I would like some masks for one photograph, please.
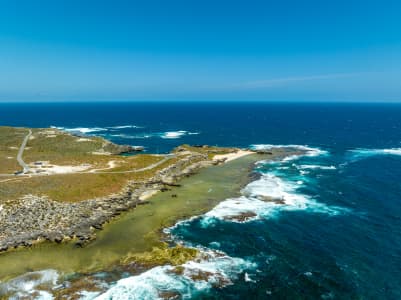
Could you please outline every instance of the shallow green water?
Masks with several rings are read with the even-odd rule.
[[[161,229],[174,224],[177,220],[200,214],[208,210],[224,199],[237,195],[240,188],[248,181],[249,167],[254,162],[263,158],[259,155],[250,155],[223,165],[203,169],[197,174],[181,181],[182,187],[174,187],[171,191],[161,192],[152,197],[147,205],[140,206],[133,210],[123,214],[105,226],[103,230],[97,232],[97,239],[83,248],[77,248],[71,243],[58,244],[44,243],[36,245],[31,248],[18,250],[0,255],[0,280],[17,276],[26,272],[51,268],[65,273],[93,271],[108,267],[130,252],[140,252],[149,250],[160,241],[159,233]],[[174,193],[178,197],[171,197]]]

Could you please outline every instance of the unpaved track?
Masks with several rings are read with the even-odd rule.
[[[17,159],[18,162],[23,169],[23,173],[27,173],[29,170],[29,166],[23,161],[22,156],[27,143],[29,139],[32,134],[32,132],[29,128],[29,132],[25,137],[22,143],[18,152]]]

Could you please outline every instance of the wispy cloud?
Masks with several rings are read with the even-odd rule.
[[[354,77],[359,75],[362,73],[336,73],[334,74],[325,74],[305,76],[288,77],[280,78],[276,78],[264,80],[252,81],[243,83],[240,87],[245,88],[265,88],[279,86],[287,85],[293,83],[300,82],[313,81],[331,79],[343,78],[350,77]]]

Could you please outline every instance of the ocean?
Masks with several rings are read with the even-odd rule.
[[[162,291],[187,299],[401,299],[401,104],[269,103],[181,103],[175,102],[117,103],[84,103],[0,104],[0,125],[35,127],[55,127],[75,133],[102,136],[117,143],[142,146],[150,153],[166,153],[180,144],[231,146],[258,149],[267,149],[279,146],[302,149],[307,154],[300,156],[291,156],[279,161],[259,161],[253,170],[260,175],[243,188],[238,198],[221,199],[221,203],[205,214],[181,222],[165,230],[172,240],[201,250],[205,257],[203,261],[189,262],[184,265],[182,275],[171,272],[170,266],[159,266],[139,275],[116,279],[104,294],[82,294],[89,299],[156,299]],[[244,220],[237,219],[227,220],[227,216],[239,215],[247,213],[252,217]],[[195,281],[191,275],[201,271],[205,280]],[[282,200],[273,202],[262,201],[270,197]]]

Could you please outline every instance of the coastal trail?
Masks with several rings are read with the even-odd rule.
[[[163,159],[158,162],[152,164],[146,167],[138,169],[123,171],[99,171],[93,170],[86,172],[81,172],[79,173],[84,173],[103,174],[115,174],[134,173],[141,172],[145,171],[150,170],[157,167],[162,164],[176,156],[173,154],[167,154]]]
[[[23,161],[22,156],[25,149],[27,143],[32,134],[32,130],[30,129],[29,128],[29,132],[25,137],[21,145],[17,155],[17,160],[19,164],[23,169],[22,173],[27,173],[29,170],[29,166]]]

